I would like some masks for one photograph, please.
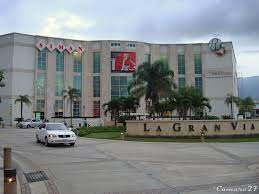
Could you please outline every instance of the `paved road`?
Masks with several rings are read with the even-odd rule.
[[[97,140],[80,138],[78,144],[74,147],[60,146],[46,147],[35,142],[34,133],[35,129],[0,129],[0,147],[11,146],[13,149],[15,162],[19,165],[23,173],[43,170],[47,174],[50,180],[43,182],[38,182],[28,185],[32,189],[42,189],[49,193],[56,193],[58,188],[59,193],[65,194],[120,193],[158,193],[162,194],[181,193],[187,194],[191,193],[195,194],[210,193],[259,193],[259,188],[254,192],[218,192],[217,188],[221,190],[225,189],[234,188],[246,189],[250,186],[255,186],[259,181],[259,143],[161,143],[128,142],[124,141]],[[26,184],[24,184],[24,191],[26,191]]]

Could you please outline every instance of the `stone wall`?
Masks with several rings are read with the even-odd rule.
[[[186,121],[180,120],[169,121],[153,120],[131,121],[127,121],[127,129],[126,134],[132,136],[200,136],[202,131],[204,132],[206,136],[229,135],[244,135],[259,134],[259,119],[255,120],[198,120],[193,121],[191,120]]]

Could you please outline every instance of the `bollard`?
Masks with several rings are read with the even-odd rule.
[[[205,134],[204,132],[201,132],[201,142],[204,143],[205,141],[205,136],[204,138]]]
[[[4,169],[4,194],[17,194],[17,190],[16,173],[16,169],[15,169],[9,168],[11,169]]]
[[[121,140],[124,140],[124,133],[122,131],[121,136]]]
[[[11,150],[11,148],[9,148],[5,147],[4,150],[4,169],[10,169],[12,166]]]

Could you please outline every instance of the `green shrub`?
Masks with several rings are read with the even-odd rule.
[[[212,115],[208,115],[207,118],[207,120],[219,120],[220,118],[218,116]]]
[[[95,133],[112,132],[124,132],[126,131],[126,127],[124,126],[107,126],[101,127],[103,126],[99,126],[95,127],[83,127],[76,129],[73,130],[77,135],[82,137],[83,136],[87,136],[88,134]]]
[[[118,122],[121,123],[125,123],[126,120],[136,120],[136,116],[122,115],[124,116],[119,116],[118,118]]]
[[[222,119],[231,119],[231,116],[229,115],[222,115]]]

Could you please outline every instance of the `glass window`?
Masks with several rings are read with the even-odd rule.
[[[178,57],[178,74],[185,74],[185,55],[181,54],[179,54]]]
[[[202,84],[202,77],[196,77],[195,80],[195,87],[201,90],[201,92],[203,88],[201,87],[203,87]]]
[[[194,58],[195,70],[195,74],[202,74],[202,67],[201,54],[194,54]]]
[[[100,97],[100,76],[94,76],[93,79],[93,97]]]
[[[162,55],[161,54],[160,59],[163,63],[163,68],[169,69],[167,68],[169,68],[168,57],[166,55]]]
[[[41,73],[42,74],[38,74],[37,78],[36,87],[37,92],[37,96],[44,96],[45,94],[45,74]]]
[[[77,89],[77,91],[78,89],[81,94],[81,76],[74,76],[73,85],[73,87]]]
[[[81,115],[81,102],[79,101],[74,101],[73,106],[73,117],[80,117]]]
[[[39,70],[46,70],[46,53],[47,55],[46,51],[46,48],[41,51],[38,51],[37,62],[37,66]]]
[[[63,100],[55,100],[55,117],[63,117]]]
[[[127,76],[112,76],[111,79],[111,95],[112,99],[124,96],[128,96],[128,90],[127,90],[129,82],[131,81],[131,77]]]
[[[56,87],[55,91],[55,95],[58,96],[62,96],[63,86],[63,74],[56,74],[56,84],[55,89]]]
[[[145,54],[144,61],[144,62],[151,63],[151,55],[149,54]]]
[[[43,100],[36,100],[36,111],[43,112],[44,112],[45,105],[45,101]]]
[[[64,53],[62,52],[63,53],[56,51],[56,71],[62,71],[63,73],[64,69]]]
[[[93,55],[93,73],[100,73],[100,52],[94,52]]]
[[[178,87],[180,88],[184,88],[186,86],[186,82],[185,78],[178,78]]]
[[[77,52],[73,52],[74,66],[74,72],[78,72],[81,73],[82,71],[82,58],[81,54]]]
[[[93,116],[96,117],[100,117],[100,101],[94,101],[93,104]]]

